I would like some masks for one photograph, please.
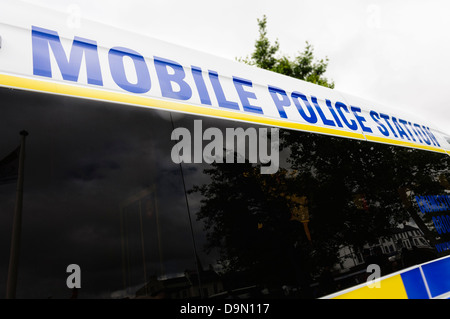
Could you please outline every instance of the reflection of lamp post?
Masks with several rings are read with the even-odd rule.
[[[15,299],[18,273],[18,266],[20,251],[21,240],[22,218],[23,194],[24,173],[25,155],[25,140],[28,133],[27,131],[20,131],[21,139],[19,158],[18,177],[16,193],[16,199],[13,223],[13,227],[11,245],[9,265],[8,271],[7,284],[6,299]]]
[[[300,221],[303,225],[304,227],[305,233],[309,241],[311,241],[311,237],[310,232],[308,227],[309,217],[309,213],[307,203],[307,198],[306,196],[298,197],[295,195],[289,197],[293,204],[293,208],[291,210],[291,220],[296,220]]]
[[[162,251],[161,242],[159,222],[158,211],[157,207],[155,186],[146,188],[132,195],[125,200],[121,202],[120,206],[121,222],[122,252],[123,276],[123,282],[124,288],[127,292],[132,283],[131,284],[131,277],[130,252],[128,233],[128,221],[129,215],[133,213],[127,210],[137,204],[137,215],[139,222],[139,228],[141,249],[143,274],[144,280],[144,287],[145,295],[148,296],[148,291],[147,268],[146,263],[147,261],[145,243],[144,229],[143,210],[147,211],[151,208],[148,207],[148,202],[152,203],[155,211],[155,219],[157,234],[159,256],[160,260],[161,274],[164,274]],[[143,204],[147,206],[143,208]]]

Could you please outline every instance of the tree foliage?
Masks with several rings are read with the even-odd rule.
[[[255,43],[255,49],[250,58],[238,59],[239,61],[265,69],[303,80],[334,89],[334,81],[330,81],[324,76],[328,66],[328,58],[318,60],[314,58],[314,48],[310,43],[306,42],[306,46],[303,51],[293,58],[279,54],[280,45],[277,39],[273,45],[267,37],[267,17],[264,15],[262,19],[257,19],[259,28],[259,36]]]
[[[192,191],[202,194],[201,206],[196,218],[204,222],[207,238],[206,251],[218,250],[220,256],[218,261],[225,274],[245,273],[248,280],[255,282],[263,282],[269,287],[291,284],[303,288],[302,293],[308,295],[311,281],[326,268],[330,268],[342,261],[339,255],[340,248],[347,246],[363,254],[365,245],[379,245],[379,239],[390,238],[399,225],[413,221],[430,241],[431,247],[436,243],[437,234],[425,225],[431,222],[431,215],[422,216],[414,205],[414,194],[440,194],[443,188],[438,179],[443,174],[450,180],[448,173],[449,157],[438,154],[400,147],[351,140],[314,134],[283,130],[281,136],[281,149],[288,152],[277,174],[261,175],[258,165],[248,163],[242,164],[213,163],[205,172],[211,179],[210,183],[195,186]],[[301,222],[292,217],[297,204],[293,198],[307,198],[309,239]],[[415,253],[415,257],[423,262],[436,254],[429,249]],[[394,270],[387,268],[382,270],[384,275]],[[448,236],[440,240],[449,240]]]

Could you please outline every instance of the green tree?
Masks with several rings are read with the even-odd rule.
[[[277,39],[273,45],[267,37],[267,17],[264,15],[262,19],[257,19],[259,28],[259,37],[255,43],[255,49],[250,58],[241,58],[237,60],[242,62],[272,71],[303,80],[334,89],[334,82],[327,79],[324,75],[328,66],[328,58],[318,60],[314,58],[314,47],[306,41],[306,46],[303,51],[293,58],[283,55],[279,56],[279,44]]]

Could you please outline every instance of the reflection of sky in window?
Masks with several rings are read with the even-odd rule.
[[[18,140],[15,133],[26,127],[30,134],[27,141],[27,153],[24,201],[22,250],[18,297],[26,286],[28,294],[39,297],[56,296],[65,291],[65,270],[68,264],[75,263],[81,265],[85,290],[100,293],[98,287],[117,290],[122,286],[122,266],[120,224],[120,203],[130,196],[148,187],[154,187],[157,197],[163,256],[167,271],[180,272],[180,263],[185,268],[193,267],[191,240],[187,225],[186,207],[180,181],[179,167],[170,161],[170,140],[171,124],[147,110],[85,101],[76,99],[45,98],[25,92],[15,97],[9,92],[3,96],[8,98],[1,110],[1,119],[8,119],[8,125],[1,125],[2,151]],[[6,184],[0,191],[8,201],[2,210],[2,254],[7,257],[9,250],[11,220],[7,214],[12,214],[14,205],[14,188]],[[148,270],[161,269],[159,260],[148,259]],[[7,262],[2,262],[2,273],[6,276]],[[155,248],[148,244],[148,248]]]

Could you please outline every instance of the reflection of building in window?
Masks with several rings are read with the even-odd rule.
[[[398,246],[397,250],[399,250],[403,247],[410,249],[414,247],[421,248],[429,248],[431,247],[425,239],[422,232],[417,228],[410,226],[406,225],[402,228],[397,228],[392,231],[393,235],[392,237],[394,241]]]
[[[378,239],[378,243],[370,245],[369,244],[363,245],[362,250],[349,246],[344,246],[340,248],[339,254],[340,260],[339,264],[335,266],[335,270],[341,273],[348,272],[353,268],[366,263],[363,255],[370,256],[374,254],[375,249],[379,248],[383,254],[390,258],[391,261],[395,260],[399,255],[404,247],[408,250],[415,248],[424,249],[431,249],[430,244],[425,239],[423,234],[420,229],[404,224],[402,228],[395,228],[390,231],[391,235],[382,237]]]
[[[196,298],[200,298],[200,294],[197,271],[191,271],[187,270],[182,276],[167,278],[159,278],[156,276],[151,276],[147,284],[137,290],[136,297],[139,298],[146,296],[149,298],[164,298],[173,299]],[[219,275],[218,275],[211,266],[208,270],[201,270],[201,283],[203,291],[203,297],[211,296],[220,293],[224,291],[223,284]]]

